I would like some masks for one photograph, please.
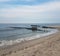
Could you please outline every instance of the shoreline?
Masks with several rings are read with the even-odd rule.
[[[56,29],[50,29],[48,30],[52,30],[51,31],[44,33],[40,34],[40,33],[36,35],[24,38],[20,38],[15,40],[10,40],[8,41],[9,40],[4,40],[0,41],[0,47],[13,45],[19,43],[26,41],[32,40],[35,39],[44,37],[55,33],[59,31]]]
[[[51,35],[45,36],[41,38],[37,38],[32,40],[28,40],[28,41],[23,41],[22,42],[14,45],[11,45],[12,46],[4,47],[2,49],[0,48],[0,56],[14,56],[14,55],[16,56],[18,54],[18,56],[19,56],[19,53],[20,55],[23,56],[24,53],[24,56],[28,56],[28,55],[25,55],[25,53],[24,52],[27,52],[27,54],[28,54],[28,52],[30,52],[30,51],[27,52],[27,50],[30,50],[32,48],[32,51],[31,52],[33,52],[33,50],[35,48],[35,46],[39,46],[42,45],[44,42],[49,41],[51,42],[50,40],[53,39],[54,42],[54,36],[57,36],[57,38],[60,32],[60,31],[56,33],[52,34]],[[32,56],[31,54],[30,56]],[[60,27],[59,27],[60,30]],[[48,45],[50,45],[48,44]],[[5,52],[5,51],[7,51]],[[38,49],[38,48],[37,48]],[[43,52],[44,52],[44,51]],[[21,54],[20,53],[21,53]],[[39,56],[39,55],[38,55]]]

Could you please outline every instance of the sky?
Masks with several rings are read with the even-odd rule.
[[[0,0],[0,23],[60,23],[60,0]]]

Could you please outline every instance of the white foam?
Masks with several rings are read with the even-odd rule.
[[[0,46],[11,45],[12,45],[16,43],[23,42],[21,41],[26,41],[38,38],[50,35],[55,33],[59,31],[56,29],[51,29],[51,31],[46,33],[40,34],[38,34],[34,36],[23,38],[18,39],[14,40],[7,41],[9,40],[5,41],[7,40],[0,41],[1,42]]]

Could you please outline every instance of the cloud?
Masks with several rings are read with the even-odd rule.
[[[0,0],[0,2],[5,2],[10,1],[12,0]]]
[[[0,2],[4,2],[13,1],[18,1],[27,2],[31,2],[36,0],[0,0]]]
[[[34,22],[32,21],[37,22],[39,21],[40,22],[44,22],[46,18],[46,21],[50,21],[51,23],[51,19],[53,22],[54,20],[56,21],[54,22],[59,21],[60,17],[60,2],[56,1],[58,2],[50,2],[42,4],[36,5],[31,5],[33,6],[29,5],[5,5],[8,7],[0,9],[0,18],[1,22],[4,21],[5,21],[5,18],[9,23],[9,21],[12,22],[14,21],[17,22],[15,21],[20,22],[24,22],[28,21],[29,22]],[[2,19],[2,20],[1,21],[1,19]],[[59,20],[57,20],[57,19],[58,19]],[[40,20],[41,20],[42,21],[40,21]]]
[[[44,0],[0,0],[0,2],[39,2],[37,3],[41,2],[44,2]],[[45,0],[48,1],[60,1],[60,0]]]
[[[29,6],[25,5],[27,6],[20,6],[12,8],[10,8],[0,9],[0,13],[1,11],[0,16],[0,17],[11,18],[19,18],[17,17],[23,18],[27,18],[25,17],[30,18],[30,17],[33,18],[37,18],[37,16],[40,17],[41,16],[42,18],[44,14],[45,15],[46,12],[48,15],[48,11],[49,13],[53,11],[58,11],[59,10],[60,12],[59,8],[60,10],[60,2],[48,2],[50,3],[46,3],[41,5]],[[2,13],[2,14],[1,15],[1,13]]]

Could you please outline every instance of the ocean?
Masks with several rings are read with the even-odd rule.
[[[34,24],[0,24],[0,46],[11,45],[15,43],[18,43],[22,41],[25,41],[37,38],[51,34],[57,32],[57,30],[55,29],[48,29],[48,31],[34,31],[26,29],[15,29],[10,27],[25,27],[30,28],[31,26],[32,25],[39,25],[40,27],[43,26],[47,26],[56,25],[60,25],[60,24],[38,24],[40,23],[36,24],[37,23]]]

